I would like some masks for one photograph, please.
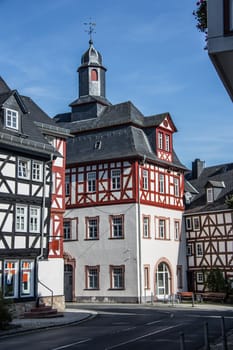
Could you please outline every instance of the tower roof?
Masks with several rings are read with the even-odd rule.
[[[89,40],[89,47],[87,51],[82,55],[81,61],[81,65],[95,65],[102,66],[102,57],[99,51],[97,51],[93,45],[93,41],[91,40]]]

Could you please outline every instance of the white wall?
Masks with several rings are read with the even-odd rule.
[[[53,291],[54,296],[59,295],[64,295],[64,260],[60,258],[61,259],[52,259],[41,261],[39,261],[38,266],[38,274],[39,280]],[[38,284],[38,292],[39,296],[51,296],[51,293],[44,287],[39,283]]]

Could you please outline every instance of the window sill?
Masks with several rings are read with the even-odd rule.
[[[110,288],[107,290],[114,291],[114,290],[117,291],[122,290],[122,291],[126,289],[124,288]]]
[[[124,239],[124,237],[109,237],[109,240],[120,240]]]

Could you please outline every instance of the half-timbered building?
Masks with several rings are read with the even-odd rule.
[[[79,76],[79,96],[71,105],[71,112],[55,116],[57,124],[69,129],[74,137],[67,142],[66,186],[66,209],[64,220],[65,293],[66,300],[89,301],[110,301],[141,302],[153,299],[164,299],[175,293],[179,289],[185,288],[186,272],[185,242],[181,236],[181,225],[183,209],[184,175],[185,168],[178,159],[173,146],[173,135],[177,131],[169,112],[145,117],[130,101],[113,105],[105,97],[105,77],[106,69],[103,65],[101,55],[90,40],[88,50],[83,54],[78,72]]]
[[[206,282],[208,274],[211,270],[219,269],[222,272],[225,279],[232,280],[233,276],[233,211],[231,206],[230,208],[226,201],[233,193],[233,164],[222,164],[205,168],[203,161],[197,159],[193,162],[192,171],[187,174],[187,181],[185,186],[186,208],[184,217],[187,243],[188,281],[188,287],[190,291],[200,292],[208,290]]]
[[[65,205],[64,200],[65,159],[66,151],[65,143],[70,131],[58,127],[30,98],[21,95],[15,90],[11,90],[1,77],[0,80],[0,287],[5,298],[11,298],[23,304],[35,300],[39,297],[50,302],[62,309],[64,305],[64,297],[63,274],[64,267],[63,258],[63,217]]]

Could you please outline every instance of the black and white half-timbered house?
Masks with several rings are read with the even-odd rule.
[[[205,167],[204,162],[197,158],[192,165],[192,171],[186,175],[185,193],[186,203],[186,208],[184,216],[187,245],[188,281],[188,288],[190,291],[201,292],[208,290],[207,277],[211,270],[220,270],[226,280],[231,281],[233,277],[233,206],[226,201],[233,195],[233,163],[216,165],[215,166]]]
[[[53,302],[57,303],[61,309],[64,305],[63,270],[63,248],[62,243],[64,203],[65,144],[69,131],[58,127],[30,98],[22,96],[15,90],[11,90],[0,76],[0,285],[4,298],[10,298],[23,304],[35,301],[38,296],[48,298],[53,294]],[[53,222],[59,217],[60,227]]]
[[[165,113],[146,117],[130,102],[113,105],[105,97],[105,77],[106,69],[103,65],[101,55],[90,40],[88,50],[83,54],[78,72],[79,76],[79,96],[71,105],[71,112],[55,116],[56,124],[69,129],[74,137],[67,141],[66,189],[66,210],[64,219],[65,294],[67,300],[90,301],[100,300],[105,301],[143,302],[152,299],[167,299],[179,289],[186,289],[186,267],[185,242],[181,235],[181,224],[184,207],[183,200],[185,167],[180,162],[173,148],[173,135],[177,130],[169,113]]]

